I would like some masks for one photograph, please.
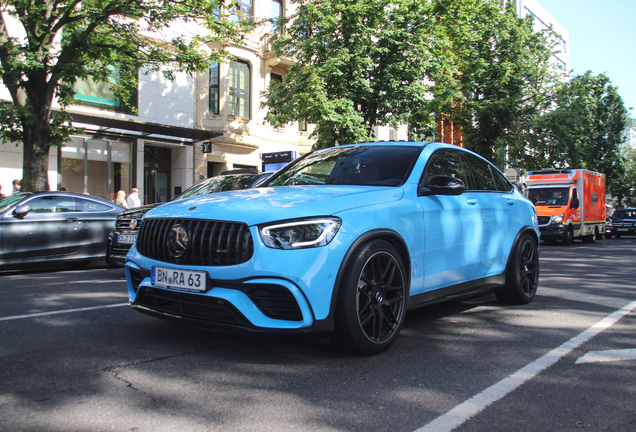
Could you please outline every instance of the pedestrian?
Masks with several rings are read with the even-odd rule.
[[[0,183],[0,200],[1,200],[5,198],[6,198],[6,194],[5,196],[2,192],[2,186]]]
[[[12,183],[13,187],[12,191],[12,195],[19,193],[21,189],[21,180],[17,179],[14,179]]]
[[[125,208],[129,208],[126,198],[126,194],[124,190],[119,190],[116,197],[115,204],[116,204]]]
[[[127,199],[128,208],[133,208],[141,206],[141,203],[139,197],[139,192],[137,188],[132,188],[131,192]]]

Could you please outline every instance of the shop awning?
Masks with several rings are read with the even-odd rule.
[[[73,126],[78,127],[86,128],[89,133],[103,134],[114,136],[132,136],[140,138],[187,143],[194,143],[209,140],[223,135],[223,133],[213,131],[166,125],[148,122],[132,119],[121,118],[106,116],[99,116],[75,112],[68,112],[73,120]]]

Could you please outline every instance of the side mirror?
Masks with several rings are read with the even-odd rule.
[[[12,214],[16,217],[20,219],[24,218],[32,209],[32,207],[26,204],[25,204],[17,206],[14,210]]]
[[[426,196],[435,195],[449,195],[451,196],[464,194],[465,186],[462,180],[450,176],[438,175],[432,178],[429,183],[429,187],[427,188],[422,187],[420,190],[420,195]]]

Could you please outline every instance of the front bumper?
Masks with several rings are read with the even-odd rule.
[[[257,246],[251,259],[243,264],[224,266],[206,266],[186,267],[150,259],[141,255],[134,245],[128,254],[125,269],[131,307],[141,312],[174,321],[200,326],[260,333],[294,333],[314,331],[329,331],[332,323],[330,314],[336,279],[347,248],[335,239],[328,246],[298,250],[278,250]],[[151,270],[153,266],[193,271],[202,271],[206,273],[206,290],[202,292],[189,292],[157,286],[152,283]]]
[[[567,231],[567,225],[559,224],[552,224],[548,225],[539,227],[541,240],[559,240],[563,239],[566,235]]]

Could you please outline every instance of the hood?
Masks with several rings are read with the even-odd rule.
[[[538,216],[554,216],[559,214],[566,213],[567,207],[568,206],[551,205],[547,206],[535,206],[536,210]]]
[[[283,186],[240,190],[223,192],[200,196],[168,203],[150,211],[146,216],[150,218],[175,218],[225,220],[247,223],[253,225],[281,220],[314,216],[336,215],[340,212],[360,207],[383,204],[401,199],[403,195],[403,189],[399,187],[347,186],[321,186]]]
[[[155,203],[151,204],[148,204],[133,208],[127,209],[119,214],[119,216],[130,218],[138,218],[142,216],[147,212],[152,209],[164,203]]]

